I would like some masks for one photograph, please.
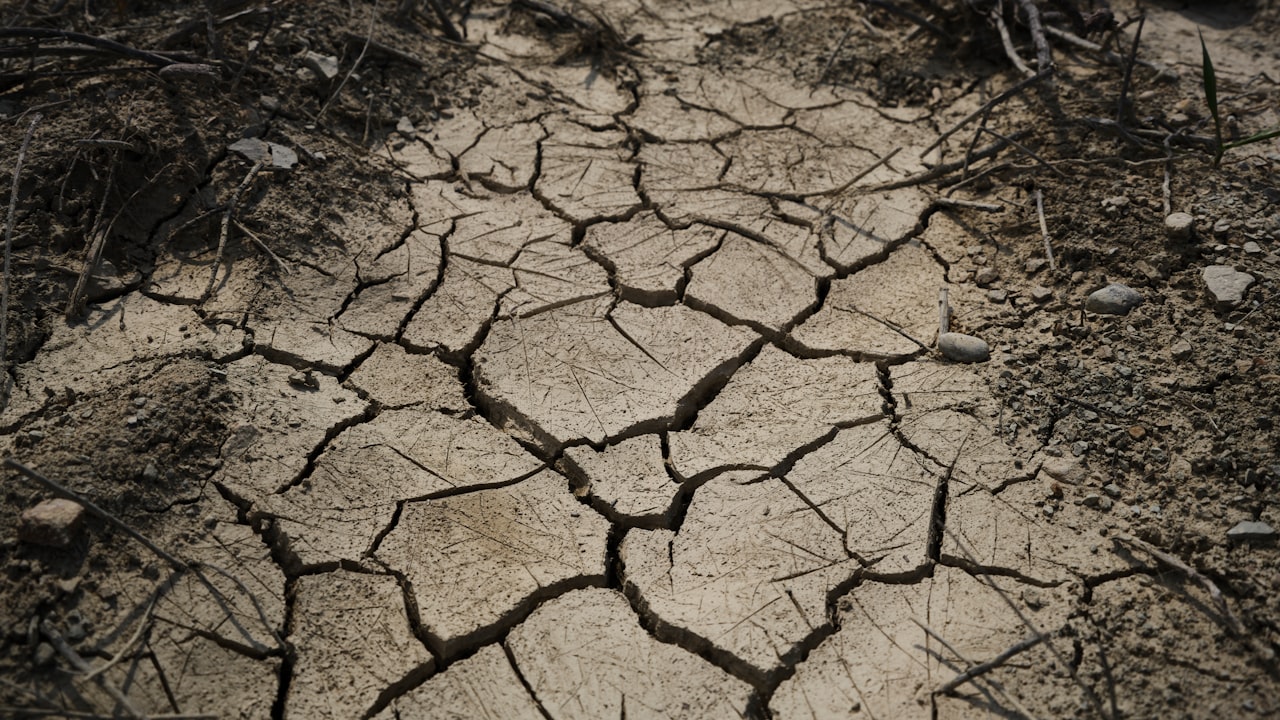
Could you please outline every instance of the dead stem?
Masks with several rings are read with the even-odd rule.
[[[1043,195],[1040,188],[1036,188],[1035,192],[1035,196],[1038,220],[1042,234],[1046,256],[1050,270],[1053,271],[1057,269],[1056,263],[1049,234],[1047,228],[1043,205]]]
[[[247,190],[257,175],[265,166],[265,160],[260,160],[255,163],[235,190],[228,201],[227,206],[223,214],[217,250],[212,266],[210,278],[201,299],[202,303],[208,300],[212,297],[218,274],[218,270],[223,261],[230,226],[241,198]]]
[[[7,407],[8,399],[8,377],[7,332],[8,310],[11,287],[11,269],[12,237],[21,172],[34,130],[43,117],[39,112],[32,117],[16,160],[4,233],[3,292],[0,296],[0,384],[0,411]]]

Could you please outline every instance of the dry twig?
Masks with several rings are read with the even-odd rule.
[[[93,668],[74,650],[48,621],[41,621],[40,626],[40,631],[59,653],[78,671],[87,675],[92,674]],[[104,677],[96,676],[93,680],[111,696],[130,717],[141,719],[146,717],[129,699],[122,691]]]
[[[1023,80],[995,96],[981,107],[963,118],[948,130],[943,133],[931,144],[920,153],[921,158],[942,144],[946,139],[972,121],[1002,103],[1017,95],[1032,85],[1054,74],[1052,68],[1042,68],[1036,74]]]
[[[3,293],[0,297],[0,384],[0,410],[7,406],[8,394],[7,322],[11,285],[11,267],[12,237],[21,172],[29,146],[37,124],[42,120],[42,114],[37,113],[32,117],[16,160],[4,235],[3,284]]]
[[[265,160],[259,160],[253,165],[240,184],[234,191],[229,199],[222,219],[218,245],[211,271],[211,275],[206,288],[201,298],[201,302],[207,301],[212,295],[217,280],[218,270],[223,260],[230,227],[241,198],[257,176],[265,166]]]
[[[1053,271],[1057,269],[1050,236],[1048,232],[1043,206],[1043,195],[1041,190],[1037,187],[1035,194],[1037,213],[1040,227],[1042,234],[1046,256],[1050,270]]]

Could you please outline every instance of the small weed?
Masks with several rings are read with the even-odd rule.
[[[1214,124],[1214,166],[1218,166],[1225,151],[1231,149],[1280,137],[1280,127],[1266,130],[1244,138],[1223,143],[1222,123],[1217,94],[1217,79],[1213,64],[1202,33],[1200,33],[1200,42],[1202,50],[1202,82],[1207,102]]]

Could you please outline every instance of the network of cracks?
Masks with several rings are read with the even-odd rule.
[[[580,66],[509,64],[519,40],[492,30],[478,105],[390,142],[385,153],[404,175],[403,190],[363,216],[332,219],[346,246],[307,256],[269,258],[248,245],[217,256],[204,242],[170,244],[143,288],[92,308],[86,324],[60,329],[18,374],[6,425],[37,415],[55,392],[151,374],[193,358],[236,398],[220,462],[190,505],[199,531],[183,550],[203,571],[168,576],[150,607],[122,622],[108,651],[123,652],[138,624],[152,621],[150,666],[129,671],[135,700],[154,709],[216,710],[246,717],[718,717],[919,717],[1020,709],[1020,696],[1033,687],[1056,713],[1084,712],[1102,702],[1079,676],[1099,655],[1076,610],[1101,595],[1151,595],[1156,582],[1098,543],[1069,506],[1052,523],[1034,508],[1035,478],[1073,470],[1032,437],[1003,434],[1000,408],[979,372],[932,357],[941,288],[960,307],[978,291],[952,283],[931,239],[931,199],[909,182],[938,129],[926,111],[881,107],[851,90],[802,88],[756,68],[725,78],[671,53],[584,83]],[[934,693],[943,683],[1013,647],[1022,651],[995,676]]]

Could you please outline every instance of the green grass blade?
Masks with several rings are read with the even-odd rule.
[[[1280,128],[1273,128],[1238,140],[1227,143],[1222,148],[1229,149],[1243,146],[1276,138],[1280,138]]]
[[[1202,50],[1202,80],[1208,106],[1214,122],[1216,145],[1215,157],[1214,162],[1216,166],[1222,155],[1223,150],[1222,131],[1218,105],[1216,75],[1211,58],[1204,40],[1202,32],[1198,30],[1199,37]]]

